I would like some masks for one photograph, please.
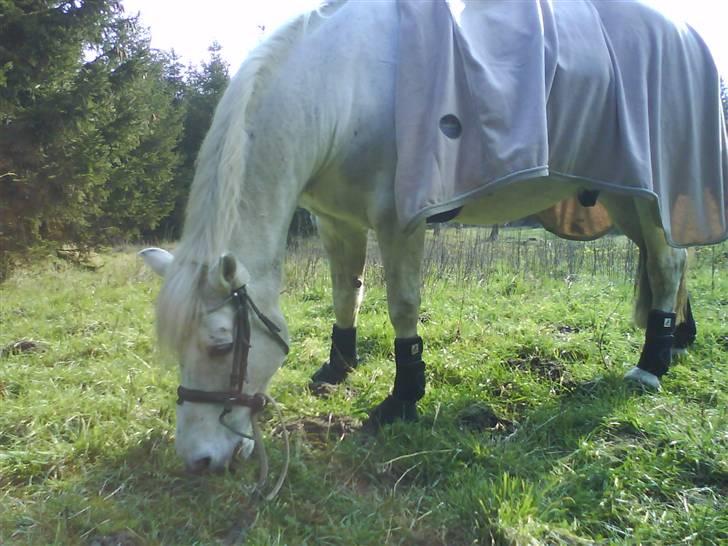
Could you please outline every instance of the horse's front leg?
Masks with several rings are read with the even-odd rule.
[[[366,257],[367,230],[341,221],[327,218],[318,218],[319,233],[329,258],[331,272],[335,321],[332,334],[329,360],[313,374],[310,385],[315,388],[322,384],[337,384],[343,381],[358,362],[356,347],[356,324],[359,308],[363,298],[363,274]]]
[[[378,427],[398,420],[413,421],[418,417],[416,404],[425,394],[425,365],[422,359],[423,343],[417,332],[420,301],[421,275],[425,228],[423,224],[413,235],[406,235],[395,229],[379,229],[377,235],[385,272],[389,315],[395,332],[395,360],[396,368],[394,384],[391,394],[371,412],[367,424],[371,427]]]

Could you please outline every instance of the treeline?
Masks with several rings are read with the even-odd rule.
[[[82,248],[145,238],[176,237],[179,233],[196,154],[210,123],[214,108],[230,77],[218,45],[211,46],[209,59],[199,67],[185,67],[173,53],[151,49],[148,31],[115,0],[0,0],[0,280],[15,261],[36,248],[52,249],[68,242]]]

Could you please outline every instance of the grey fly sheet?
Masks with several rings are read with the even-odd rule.
[[[427,216],[451,210],[499,186],[533,178],[576,180],[580,187],[648,196],[656,201],[669,243],[678,246],[715,243],[728,237],[728,145],[720,98],[719,77],[708,49],[692,28],[670,20],[645,4],[623,1],[512,1],[460,2],[400,0],[399,68],[397,78],[396,115],[397,154],[396,197],[400,224],[410,228]],[[574,199],[540,214],[545,225],[562,236],[585,239],[601,235],[611,224],[603,207],[584,208]]]

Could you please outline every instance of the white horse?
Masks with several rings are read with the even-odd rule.
[[[329,257],[332,277],[335,321],[330,361],[314,374],[314,381],[340,382],[356,363],[356,322],[364,291],[362,283],[368,230],[373,230],[380,246],[386,278],[389,315],[395,334],[396,376],[392,392],[370,415],[374,424],[417,418],[416,402],[424,395],[425,383],[422,343],[417,331],[425,223],[412,232],[403,232],[396,218],[393,184],[396,163],[394,95],[398,16],[394,2],[343,2],[294,20],[260,46],[243,64],[220,102],[200,152],[188,206],[184,233],[174,255],[155,247],[140,252],[148,265],[165,278],[157,304],[157,325],[160,342],[178,353],[182,388],[177,413],[176,450],[191,470],[224,468],[238,449],[247,457],[253,449],[251,415],[264,401],[260,397],[285,358],[288,331],[278,303],[287,232],[295,208],[301,204],[317,216],[320,235]],[[639,365],[628,371],[626,377],[656,389],[669,363],[676,316],[687,304],[684,287],[686,251],[669,246],[651,200],[602,192],[599,198],[615,222],[640,249],[641,265],[635,316],[638,324],[648,329]],[[578,183],[537,179],[509,185],[464,206],[457,221],[488,226],[527,216],[573,195],[582,188]]]

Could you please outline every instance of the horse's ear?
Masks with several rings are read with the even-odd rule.
[[[172,262],[174,258],[173,255],[164,249],[152,247],[141,250],[138,254],[150,268],[160,276],[164,276],[169,266]]]
[[[226,253],[221,256],[216,267],[210,271],[211,278],[211,282],[218,284],[224,291],[229,292],[246,284],[250,281],[250,276],[247,270],[237,259],[232,253]]]

